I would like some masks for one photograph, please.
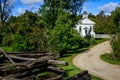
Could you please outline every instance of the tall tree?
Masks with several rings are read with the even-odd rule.
[[[75,20],[77,16],[77,13],[81,11],[82,7],[82,3],[87,0],[44,0],[44,3],[41,9],[40,10],[41,15],[43,19],[44,24],[46,27],[48,35],[48,46],[51,46],[47,49],[60,53],[62,53],[61,55],[67,52],[67,50],[72,49],[78,48],[81,43],[85,43],[82,41],[80,41],[81,39],[79,35],[78,33],[77,35],[77,30],[76,32],[73,28],[75,25]]]
[[[0,0],[0,23],[1,21],[0,25],[3,26],[4,26],[5,22],[8,18],[11,12],[11,10],[13,6],[13,0]]]
[[[40,12],[43,17],[44,22],[45,20],[45,25],[49,28],[53,28],[55,26],[55,22],[57,19],[58,14],[61,12],[66,12],[71,14],[71,15],[77,15],[78,11],[80,14],[80,12],[82,8],[82,4],[87,0],[44,0],[44,3],[40,11]],[[73,16],[72,17],[71,19],[74,19]]]
[[[95,22],[96,22],[95,27],[95,32],[98,33],[105,33],[105,34],[109,33],[110,27],[109,23],[110,19],[110,16],[106,15],[105,14],[102,10],[96,17]]]
[[[63,13],[59,15],[57,20],[55,24],[56,24],[56,27],[50,32],[49,45],[52,50],[58,53],[60,53],[60,56],[62,56],[69,50],[81,48],[85,46],[85,45],[89,45],[89,44],[85,42],[86,41],[82,39],[75,29],[73,29],[72,25],[73,27],[73,25],[72,21],[70,17],[70,14],[66,13]]]
[[[120,7],[118,7],[115,9],[116,10],[112,12],[111,17],[110,23],[111,29],[111,33],[119,33],[120,31]]]
[[[88,18],[89,18],[93,21],[95,21],[96,16],[91,13],[89,13]]]

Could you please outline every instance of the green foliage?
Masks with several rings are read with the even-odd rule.
[[[111,22],[111,29],[110,33],[114,33],[114,35],[111,40],[111,42],[110,42],[113,50],[113,54],[111,59],[114,60],[118,60],[119,62],[120,58],[120,45],[119,47],[120,43],[120,31],[119,33],[120,29],[120,7],[118,7],[115,9],[116,10],[112,12],[111,17],[110,24]]]
[[[14,51],[19,51],[17,50],[22,51],[26,51],[26,50],[30,48],[28,47],[27,46],[27,38],[23,36],[19,35],[21,34],[16,34],[14,35],[13,36],[13,43],[12,41],[11,47],[12,47]]]
[[[67,52],[68,50],[73,49],[81,48],[86,45],[87,45],[87,42],[83,41],[85,40],[79,37],[81,36],[76,32],[78,31],[74,30],[72,21],[69,14],[65,13],[63,13],[59,15],[55,24],[56,24],[56,26],[52,31],[51,29],[50,34],[51,34],[49,40],[49,44],[53,50],[53,51],[58,52],[62,53],[61,54],[61,56]]]
[[[91,13],[89,13],[88,18],[92,20],[93,21],[95,21],[96,16]]]
[[[47,39],[48,39],[47,43],[48,47],[47,50],[54,52],[59,52],[64,54],[60,54],[62,55],[65,54],[68,50],[73,49],[80,47],[82,47],[79,45],[81,45],[80,43],[84,44],[84,40],[80,38],[80,36],[73,28],[75,25],[75,21],[77,20],[76,17],[76,13],[81,10],[82,4],[87,0],[44,0],[44,3],[39,11],[40,15],[41,14],[43,22],[44,25],[47,30]]]
[[[13,49],[10,47],[1,47],[4,51],[9,52],[13,52]]]
[[[80,13],[82,8],[82,4],[87,0],[44,0],[44,4],[43,4],[41,9],[38,11],[42,14],[42,18],[46,27],[50,29],[54,27],[55,27],[55,23],[59,14],[59,13],[63,12],[68,13],[72,15],[77,15],[78,11]],[[75,19],[73,18],[77,16],[72,16],[71,20],[72,19]]]
[[[98,33],[112,34],[114,34],[119,33],[120,29],[120,7],[118,7],[115,9],[116,10],[112,12],[111,15],[111,16],[106,15],[108,16],[106,16],[103,11],[99,13],[96,17],[95,23],[96,22],[95,28],[95,32]]]
[[[45,51],[46,47],[46,39],[45,28],[43,24],[42,23],[41,17],[36,14],[33,13],[29,11],[26,11],[25,13],[17,17],[11,16],[8,20],[6,28],[2,29],[6,32],[2,40],[2,46],[6,46],[14,48],[13,49],[13,51],[35,51],[33,50],[41,51]]]
[[[82,3],[86,0],[48,0],[44,0],[44,4],[43,5],[39,11],[41,15],[42,16],[39,16],[36,14],[29,11],[27,11],[23,14],[17,17],[13,16],[10,17],[7,22],[6,27],[4,30],[5,32],[3,38],[1,38],[2,44],[2,46],[6,46],[14,48],[13,49],[13,51],[44,51],[49,50],[53,52],[58,52],[65,53],[69,50],[71,49],[75,49],[87,46],[88,44],[88,40],[83,40],[85,39],[80,38],[79,34],[74,29],[76,18],[76,13],[81,10]]]
[[[111,27],[111,33],[115,33],[113,34],[120,32],[120,7],[118,7],[115,9],[116,10],[112,12],[111,17],[110,23]]]
[[[96,23],[95,26],[95,32],[97,33],[101,33],[108,34],[109,32],[110,30],[111,32],[110,24],[109,24],[111,16],[110,18],[110,16],[106,16],[102,10],[96,17],[95,22]]]

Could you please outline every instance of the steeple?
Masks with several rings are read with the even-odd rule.
[[[85,10],[83,13],[83,18],[88,18],[88,14]]]

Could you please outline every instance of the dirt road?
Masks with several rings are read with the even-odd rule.
[[[88,70],[89,72],[90,73],[95,75],[103,79],[104,80],[120,80],[120,66],[116,65],[113,65],[105,62],[100,59],[100,55],[106,53],[108,53],[112,51],[111,47],[109,43],[109,41],[107,41],[102,43],[101,43],[92,48],[87,51],[85,51],[81,54],[78,55],[74,57],[73,62],[74,65],[79,68],[84,70]]]

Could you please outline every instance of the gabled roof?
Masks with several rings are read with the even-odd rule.
[[[81,18],[78,22],[78,24],[83,24],[90,25],[94,25],[96,23],[92,21],[93,20],[88,19],[88,15],[86,11],[84,11],[82,15],[83,15],[82,20]]]
[[[91,20],[87,18],[82,18],[84,19],[81,19],[77,22],[80,24],[87,24],[90,25],[88,24],[93,25],[96,23]]]

